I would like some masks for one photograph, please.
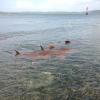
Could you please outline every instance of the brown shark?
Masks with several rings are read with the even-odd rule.
[[[33,61],[39,59],[47,59],[51,57],[54,57],[63,58],[69,53],[70,49],[66,48],[62,48],[58,49],[51,49],[53,50],[49,49],[44,50],[44,49],[40,51],[26,52],[20,52],[15,50],[16,54],[17,55],[14,55],[19,57],[32,59]]]

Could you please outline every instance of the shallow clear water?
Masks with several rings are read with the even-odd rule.
[[[94,14],[93,13],[87,16],[80,14],[36,14],[0,14],[0,100],[100,100],[100,58],[100,13]],[[14,56],[14,50],[24,51],[35,51],[40,49],[39,44],[42,44],[45,48],[49,44],[54,44],[58,47],[64,47],[69,48],[73,51],[67,55],[65,59],[50,58],[45,60],[41,59],[36,61],[33,65],[31,59],[18,58]],[[71,44],[67,45],[63,45],[65,40],[70,40]]]

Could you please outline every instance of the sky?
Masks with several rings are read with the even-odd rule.
[[[89,10],[100,10],[100,0],[0,0],[0,11],[11,12],[16,12],[31,11],[37,11],[42,12],[57,11],[62,11],[71,12],[75,11],[76,12],[81,11],[85,11],[85,10],[88,5]]]

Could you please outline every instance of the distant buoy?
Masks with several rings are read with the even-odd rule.
[[[88,15],[88,7],[86,7],[86,15]]]

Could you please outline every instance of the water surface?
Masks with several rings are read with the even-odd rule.
[[[0,14],[0,100],[100,100],[100,58],[100,13],[92,13],[87,16],[83,14],[37,14],[32,13],[28,14]],[[45,60],[42,59],[38,60],[33,64],[31,59],[18,58],[14,56],[14,50],[24,51],[35,51],[40,50],[40,45],[42,45],[46,48],[48,44],[54,44],[58,47],[64,47],[72,49],[74,52],[67,55],[65,59],[62,60],[57,58],[52,58]],[[64,40],[70,40],[72,44],[64,45]]]

